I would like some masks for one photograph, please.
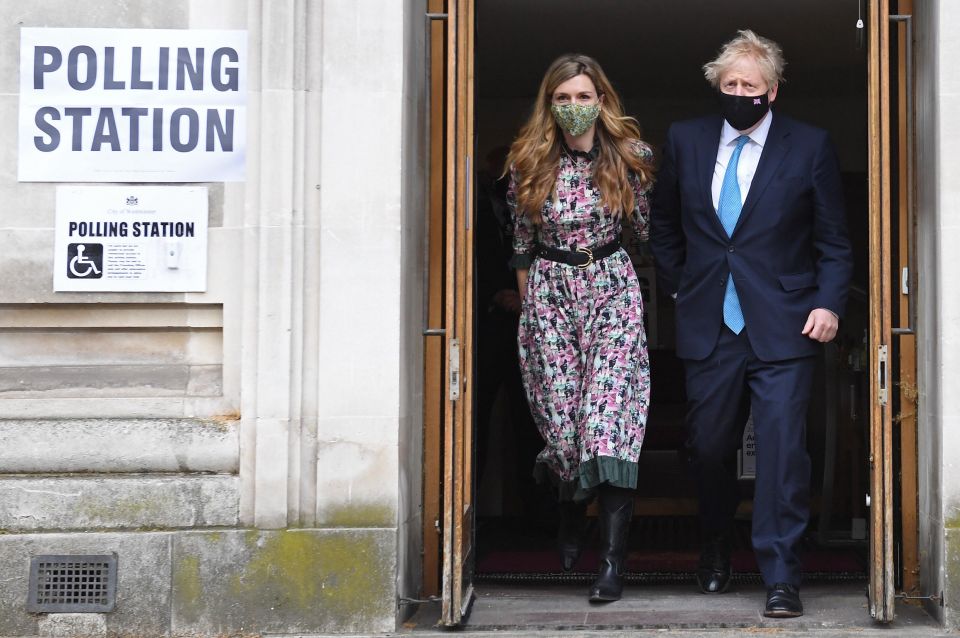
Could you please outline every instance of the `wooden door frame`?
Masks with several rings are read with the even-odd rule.
[[[897,82],[895,87],[897,106],[897,163],[898,193],[896,214],[898,239],[897,272],[907,272],[905,293],[903,283],[897,289],[899,324],[893,328],[894,337],[898,339],[898,376],[895,387],[899,395],[899,412],[892,417],[899,433],[900,470],[899,475],[901,590],[908,598],[920,595],[918,471],[917,399],[916,314],[917,279],[915,254],[914,201],[915,185],[913,171],[915,163],[914,99],[915,93],[912,48],[912,26],[913,0],[897,0],[896,36],[897,40]]]
[[[431,140],[431,264],[434,264],[436,214],[439,209],[446,235],[444,259],[448,275],[440,308],[445,306],[445,357],[428,349],[427,368],[437,363],[444,372],[425,387],[425,445],[443,446],[445,456],[425,453],[424,524],[424,594],[438,594],[435,565],[438,552],[429,554],[442,517],[442,530],[469,527],[472,505],[471,375],[460,374],[461,399],[451,401],[446,391],[449,371],[444,364],[450,360],[452,339],[461,339],[461,371],[472,371],[472,293],[472,255],[472,228],[458,228],[457,219],[469,223],[473,148],[464,149],[457,141],[466,139],[473,122],[474,0],[428,0],[431,12],[446,6],[447,87],[445,111],[456,115],[446,117],[445,166],[437,165],[437,141]],[[892,424],[890,401],[890,366],[892,290],[890,242],[891,208],[890,32],[888,26],[890,0],[868,0],[868,148],[870,298],[869,331],[873,369],[870,375],[871,581],[869,589],[871,615],[880,622],[892,621],[894,612]],[[443,573],[449,576],[442,589],[447,625],[459,623],[464,596],[471,584],[464,577],[464,552],[473,536],[450,536],[443,541]],[[433,75],[431,104],[436,106],[438,88],[437,55],[430,60]],[[429,290],[431,309],[438,298],[434,276],[438,275],[431,268]],[[443,422],[443,442],[437,441],[428,432]],[[453,506],[440,508],[440,469],[443,465],[443,502]],[[445,188],[437,186],[433,177],[442,170]],[[445,212],[438,204],[438,191],[446,194]],[[457,464],[445,455],[450,451],[456,452]],[[898,125],[898,135],[904,136],[902,116]],[[912,444],[916,447],[914,415]],[[901,204],[898,215],[907,208]],[[881,364],[881,352],[887,360]]]
[[[465,619],[472,597],[473,524],[475,512],[473,493],[473,282],[473,245],[474,63],[475,0],[447,0],[447,20],[446,184],[445,245],[445,335],[448,389],[444,399],[442,537],[443,558],[441,575],[442,595],[441,622],[447,626],[457,626]]]
[[[444,113],[446,79],[444,75],[446,51],[445,0],[428,0],[427,59],[429,95],[429,181],[427,251],[427,328],[424,335],[423,492],[422,534],[423,554],[421,597],[440,596],[440,528],[442,447],[441,434],[444,415],[443,383],[446,373],[444,350],[444,227],[445,136]]]
[[[894,442],[892,416],[894,386],[891,380],[893,338],[892,315],[894,301],[891,245],[892,215],[891,187],[892,183],[890,36],[890,0],[869,0],[867,16],[869,49],[868,64],[869,227],[869,333],[871,370],[870,379],[870,490],[868,497],[871,519],[869,605],[871,616],[881,622],[891,622],[895,615],[895,581],[893,547],[894,540],[893,475]]]

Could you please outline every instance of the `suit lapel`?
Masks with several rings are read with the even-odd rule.
[[[789,124],[784,117],[775,114],[753,179],[749,190],[733,233],[734,236],[754,209],[758,200],[760,199],[776,171],[786,156],[788,151]]]
[[[718,116],[708,118],[703,122],[701,133],[698,137],[697,150],[698,177],[700,185],[700,191],[703,198],[703,207],[707,212],[716,231],[726,238],[726,233],[713,206],[712,187],[712,181],[714,175],[722,127],[722,119]]]

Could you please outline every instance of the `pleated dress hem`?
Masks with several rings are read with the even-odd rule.
[[[613,486],[628,489],[636,489],[638,481],[638,463],[609,456],[600,456],[588,460],[580,464],[577,479],[570,481],[564,481],[545,463],[539,462],[534,465],[533,476],[538,483],[551,486],[554,490],[559,502],[571,501],[580,503],[592,500],[596,493],[596,488],[603,483],[608,483]]]

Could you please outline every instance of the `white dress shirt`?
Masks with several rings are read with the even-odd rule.
[[[740,157],[737,167],[737,175],[742,201],[746,198],[760,159],[761,154],[772,123],[772,111],[768,111],[757,128],[749,134],[750,141],[742,148]],[[715,211],[718,209],[720,194],[726,169],[741,133],[724,120],[722,129],[712,182],[712,200]]]
[[[768,111],[757,128],[749,134],[750,140],[742,149],[737,169],[738,182],[741,193],[741,201],[745,200],[758,165],[759,161],[772,121],[772,111]],[[741,133],[735,129],[724,119],[721,134],[711,187],[713,205],[716,213],[719,205],[719,198],[726,169]],[[677,293],[671,296],[676,299]]]

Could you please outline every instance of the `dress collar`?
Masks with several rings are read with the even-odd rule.
[[[571,149],[567,144],[565,140],[561,138],[561,147],[564,153],[573,159],[580,158],[591,160],[595,160],[599,156],[600,148],[599,136],[595,135],[593,145],[590,151],[583,151],[575,149]]]

